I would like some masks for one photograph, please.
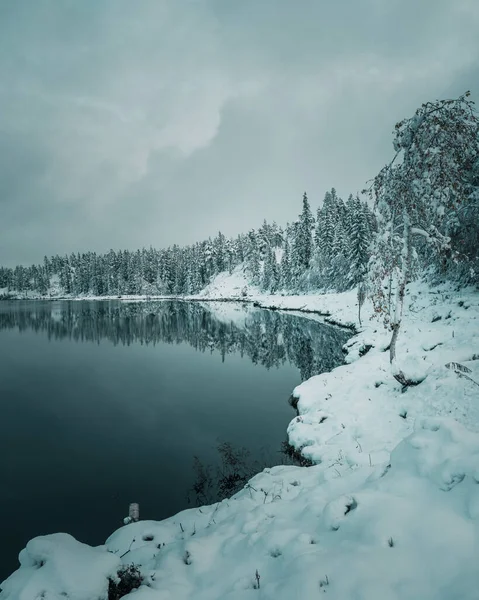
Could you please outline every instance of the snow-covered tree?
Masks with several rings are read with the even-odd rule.
[[[251,281],[254,285],[260,285],[261,271],[260,257],[258,245],[256,232],[252,229],[248,234],[245,249],[246,268],[249,275],[250,275]]]
[[[309,268],[313,252],[313,240],[314,218],[311,211],[309,201],[306,192],[304,192],[302,201],[303,203],[302,211],[299,217],[298,225],[295,229],[295,238],[294,242],[295,248],[295,254],[299,271],[303,271]]]
[[[216,274],[225,271],[227,267],[226,239],[224,235],[220,232],[219,232],[213,243],[213,248],[212,248],[214,264],[213,267],[213,272]]]
[[[371,237],[367,213],[358,196],[356,198],[348,200],[347,206],[348,218],[348,243],[347,254],[349,266],[348,277],[348,282],[353,287],[363,280],[367,268],[367,264],[369,257],[369,248]]]
[[[292,272],[291,267],[290,246],[287,235],[285,238],[283,252],[280,264],[280,284],[279,284],[282,289],[290,289],[292,286]]]
[[[414,262],[424,244],[433,255],[450,256],[454,253],[459,259],[459,251],[451,247],[450,233],[458,224],[458,216],[465,206],[469,205],[476,191],[475,170],[479,156],[479,123],[472,103],[467,93],[457,99],[429,102],[422,105],[412,118],[403,120],[396,125],[394,139],[395,156],[374,179],[369,191],[370,195],[374,200],[379,222],[379,231],[370,271],[371,294],[377,312],[384,316],[385,325],[391,329],[390,359],[393,364],[396,354],[396,343],[400,328],[407,282],[412,278]],[[407,383],[404,374],[398,369],[394,376],[403,383]],[[384,293],[384,281],[388,284],[388,293]]]
[[[263,272],[262,283],[262,287],[265,291],[269,291],[273,293],[278,289],[280,281],[280,274],[278,266],[274,249],[270,247],[267,251],[265,256]]]

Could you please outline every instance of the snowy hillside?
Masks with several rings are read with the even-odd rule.
[[[289,441],[318,464],[309,468],[279,466],[260,473],[235,497],[211,506],[188,510],[162,522],[142,521],[122,527],[108,539],[105,546],[93,550],[63,534],[34,539],[20,555],[21,567],[1,585],[0,600],[29,600],[33,598],[86,600],[108,598],[108,585],[120,563],[138,565],[143,579],[141,587],[127,597],[149,600],[282,599],[327,597],[333,599],[390,600],[478,600],[479,576],[476,558],[479,536],[479,295],[473,290],[455,291],[450,285],[432,289],[421,283],[409,284],[406,310],[397,349],[399,367],[418,384],[404,389],[392,376],[387,351],[389,335],[372,315],[371,305],[364,305],[362,327],[358,323],[355,292],[317,296],[266,296],[246,286],[240,271],[218,276],[201,296],[225,320],[239,318],[234,306],[210,301],[244,297],[265,306],[297,310],[312,310],[328,314],[332,320],[356,327],[359,332],[346,343],[348,364],[304,382],[294,390],[298,412],[288,428]]]

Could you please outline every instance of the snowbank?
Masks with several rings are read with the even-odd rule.
[[[0,597],[10,600],[25,600],[42,599],[49,600],[65,598],[72,600],[89,600],[107,598],[108,578],[115,578],[117,571],[121,564],[120,558],[107,551],[106,547],[93,548],[77,541],[70,535],[60,533],[35,538],[28,543],[25,549],[19,554],[20,568],[1,584],[2,591]]]
[[[124,562],[140,564],[145,579],[143,586],[127,597],[149,600],[198,600],[262,598],[267,599],[316,598],[323,593],[336,600],[351,598],[362,600],[408,599],[435,600],[477,600],[479,587],[476,553],[479,541],[479,437],[448,419],[418,419],[414,433],[399,444],[392,454],[391,462],[379,467],[350,470],[335,479],[324,482],[324,464],[302,469],[295,467],[276,467],[259,474],[236,496],[217,505],[188,510],[162,522],[142,521],[123,527],[111,536],[105,549],[92,549],[83,554],[83,546],[67,536],[55,536],[56,552],[41,552],[47,559],[42,567],[27,561],[3,586],[2,599],[62,598],[87,599],[105,598],[105,582],[121,554]],[[39,538],[29,544],[41,544],[49,538]]]
[[[355,290],[343,293],[311,294],[297,295],[275,294],[266,294],[248,284],[242,269],[239,267],[234,270],[232,274],[224,273],[219,274],[200,294],[187,298],[191,300],[223,301],[228,300],[248,302],[253,302],[261,307],[322,315],[325,321],[354,329],[358,323],[357,294]],[[371,306],[368,301],[361,311],[366,315]]]
[[[377,321],[368,319],[364,328],[346,344],[350,364],[310,379],[296,388],[293,394],[298,402],[299,417],[292,421],[288,429],[290,442],[306,456],[317,462],[326,462],[340,472],[350,466],[373,464],[383,461],[390,451],[411,432],[416,416],[452,416],[473,431],[479,431],[479,339],[479,295],[471,289],[460,294],[447,287],[431,290],[423,284],[410,285],[407,307],[398,343],[398,364],[409,377],[423,383],[405,390],[392,376],[387,349],[390,336]],[[468,373],[456,372],[450,362],[461,364]]]
[[[446,286],[432,290],[417,282],[409,287],[404,320],[397,347],[398,367],[420,384],[405,389],[392,377],[387,350],[389,336],[380,323],[369,318],[370,307],[365,306],[362,327],[358,323],[355,292],[319,296],[265,296],[249,288],[246,299],[264,306],[328,314],[332,320],[354,327],[358,332],[346,345],[348,364],[304,382],[294,390],[298,412],[288,428],[290,442],[318,464],[309,468],[279,466],[260,473],[237,495],[218,504],[185,511],[161,522],[143,521],[122,527],[107,540],[105,548],[89,548],[63,535],[34,539],[21,555],[21,568],[2,584],[1,600],[44,598],[104,599],[106,581],[121,562],[141,565],[144,584],[129,596],[138,600],[217,600],[316,598],[323,594],[335,600],[477,600],[479,596],[479,570],[476,563],[479,544],[479,295],[473,289],[457,292]],[[218,277],[197,300],[244,299],[244,281],[239,272]],[[226,320],[242,318],[241,310],[219,304],[211,307]],[[52,538],[58,551],[34,550]]]
[[[141,522],[119,530],[106,543],[112,551],[122,553],[131,547],[129,559],[144,565],[151,574],[149,585],[163,595],[151,594],[151,598],[206,599],[252,597],[256,570],[260,576],[260,597],[269,599],[314,598],[323,592],[336,599],[354,598],[372,600],[400,598],[443,599],[477,599],[479,579],[474,551],[479,541],[479,437],[447,419],[419,419],[414,433],[398,445],[391,457],[391,462],[376,468],[351,470],[336,479],[324,482],[324,464],[309,468],[277,467],[256,476],[245,490],[218,505],[184,512],[161,523]]]

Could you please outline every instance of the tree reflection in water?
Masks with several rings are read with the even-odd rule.
[[[268,369],[277,368],[288,362],[298,368],[302,380],[332,369],[343,362],[342,346],[350,336],[347,331],[314,320],[276,311],[255,308],[250,305],[235,306],[235,314],[240,316],[234,320],[215,316],[214,306],[195,302],[171,301],[132,303],[113,301],[81,301],[25,302],[0,302],[0,329],[32,330],[41,333],[46,333],[49,339],[99,343],[105,340],[115,345],[129,345],[135,343],[154,345],[159,343],[176,344],[187,343],[200,352],[218,352],[224,362],[230,354],[237,353]],[[265,450],[259,458],[253,458],[247,448],[234,447],[229,441],[217,441],[218,462],[214,465],[204,464],[196,455],[193,460],[194,482],[188,494],[188,501],[199,505],[218,501],[237,493],[258,471],[281,463],[307,466],[311,464],[284,441],[276,452],[269,453]]]
[[[0,302],[0,329],[18,328],[21,332],[29,329],[39,332],[45,332],[49,338],[101,343],[104,339],[114,344],[130,345],[135,342],[154,345],[158,343],[180,344],[186,342],[200,352],[218,352],[224,361],[229,354],[238,353],[249,358],[255,364],[259,364],[268,369],[289,362],[298,368],[302,381],[316,374],[331,370],[343,361],[342,347],[350,335],[345,330],[309,319],[275,311],[244,307],[244,317],[239,322],[218,319],[207,306],[196,302],[169,301],[142,303],[123,303],[116,301],[85,301],[29,302]]]

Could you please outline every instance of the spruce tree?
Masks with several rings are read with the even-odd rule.
[[[273,257],[272,252],[269,247],[265,252],[264,266],[263,271],[261,286],[264,291],[270,291],[271,287],[273,272]]]
[[[309,268],[313,252],[313,240],[314,218],[311,212],[308,198],[306,192],[303,193],[303,206],[301,214],[299,218],[299,226],[297,230],[297,236],[298,251],[297,249],[299,268],[303,272]]]
[[[348,258],[350,267],[349,268],[348,279],[350,286],[355,286],[363,279],[366,269],[368,258],[368,249],[370,241],[369,226],[364,208],[358,196],[352,203],[352,213],[350,221]]]
[[[259,285],[261,278],[261,271],[260,258],[257,240],[256,232],[252,230],[248,233],[247,242],[245,250],[246,254],[246,268],[254,285]]]
[[[220,232],[219,232],[213,243],[212,251],[213,255],[213,274],[217,274],[226,270],[227,263],[226,252],[226,240],[224,235]]]
[[[287,290],[291,289],[292,285],[291,256],[290,258],[290,245],[287,237],[285,237],[283,252],[280,265],[280,277],[279,277],[281,289]]]

